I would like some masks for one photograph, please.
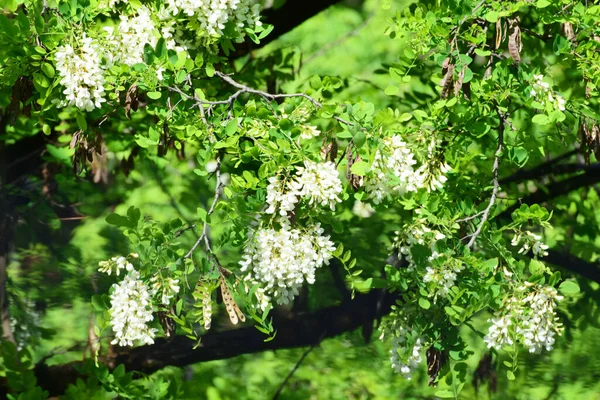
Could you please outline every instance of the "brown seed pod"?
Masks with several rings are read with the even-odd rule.
[[[508,19],[509,26],[508,47],[509,52],[514,61],[518,64],[521,60],[520,53],[522,49],[521,33],[519,23],[520,19],[517,15],[517,17]]]

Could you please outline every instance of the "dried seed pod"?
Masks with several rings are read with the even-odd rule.
[[[569,22],[567,22],[563,24],[563,31],[565,35],[569,41],[574,42],[576,41],[576,37],[572,24]]]
[[[347,166],[346,177],[348,182],[354,191],[357,191],[361,186],[362,188],[365,179],[361,176],[356,175],[351,172],[351,168],[354,163],[361,161],[361,157],[357,154],[355,157],[351,147],[347,149]]]
[[[427,365],[427,372],[429,376],[428,385],[431,386],[436,386],[437,384],[436,380],[441,370],[444,366],[446,362],[446,355],[442,351],[438,350],[432,346],[426,351]]]
[[[231,322],[235,325],[240,319],[243,323],[245,321],[245,317],[234,300],[223,276],[219,278],[222,298]]]
[[[443,77],[439,85],[442,86],[441,97],[442,99],[448,98],[453,89],[453,77],[455,66],[451,61],[449,57],[444,60],[442,67],[442,71]]]
[[[210,291],[207,290],[202,293],[202,312],[204,327],[207,330],[209,330],[211,326],[212,310],[212,301]]]
[[[334,162],[337,157],[338,150],[338,146],[337,142],[334,138],[330,141],[329,142],[327,138],[325,138],[322,145],[320,153],[323,160],[327,160],[329,158],[330,161]]]
[[[129,120],[131,110],[137,111],[139,105],[138,94],[138,87],[135,83],[129,87],[126,93],[125,100],[125,115]]]
[[[176,330],[176,326],[175,321],[170,318],[166,312],[158,311],[158,317],[159,321],[167,339],[171,340]],[[174,313],[173,308],[169,312]]]
[[[508,46],[509,52],[511,56],[516,63],[519,63],[521,59],[520,57],[520,53],[522,49],[521,33],[519,25],[520,18],[518,17],[508,19],[509,27]]]
[[[499,49],[500,46],[503,40],[503,35],[502,22],[499,18],[496,22],[496,30],[495,45],[495,49]]]
[[[457,96],[460,94],[461,89],[463,86],[463,82],[465,74],[466,68],[467,70],[467,65],[464,65],[459,74],[457,80],[454,85],[454,95]]]

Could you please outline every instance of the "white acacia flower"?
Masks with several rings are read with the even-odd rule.
[[[150,291],[146,284],[140,280],[140,275],[136,270],[131,270],[119,284],[113,284],[113,292],[110,297],[111,306],[110,313],[110,323],[116,338],[110,344],[117,344],[120,346],[132,346],[135,340],[143,344],[153,344],[156,329],[148,327],[148,322],[153,321],[151,297]]]
[[[324,236],[324,231],[319,224],[302,229],[293,229],[284,222],[282,229],[260,228],[249,232],[247,241],[244,248],[244,253],[240,262],[242,272],[248,272],[246,279],[251,282],[260,284],[262,289],[260,296],[273,296],[278,304],[286,304],[293,299],[304,282],[314,284],[316,269],[328,264],[336,247],[328,236]],[[267,300],[262,297],[262,302],[264,306]]]
[[[60,77],[60,84],[65,88],[63,92],[66,98],[65,105],[71,105],[88,112],[101,107],[104,100],[104,82],[103,69],[101,63],[101,56],[97,44],[84,33],[82,37],[76,41],[80,44],[75,48],[68,44],[63,45],[58,48],[55,55],[56,69]]]
[[[525,282],[524,286],[520,287],[517,291],[527,293],[524,297],[518,298],[514,297],[509,300],[502,315],[489,321],[493,322],[484,340],[489,348],[501,349],[505,345],[511,345],[517,340],[525,346],[531,353],[539,353],[544,349],[551,351],[555,342],[555,336],[562,333],[563,328],[559,321],[555,311],[556,302],[563,299],[553,287],[545,287]]]
[[[180,289],[179,285],[179,280],[168,277],[165,280],[156,276],[151,279],[152,283],[152,289],[153,293],[160,293],[161,299],[161,303],[164,305],[169,305],[173,297],[178,294]]]
[[[109,260],[105,261],[99,261],[99,267],[98,271],[106,274],[110,276],[114,267],[115,271],[115,275],[119,277],[121,269],[124,269],[129,272],[129,271],[133,270],[133,265],[127,261],[126,257],[121,256],[117,257],[113,257]],[[133,253],[129,255],[134,258]]]
[[[361,218],[368,218],[372,216],[375,212],[375,211],[372,206],[368,203],[364,203],[357,199],[354,203],[352,211],[355,215]]]
[[[155,46],[157,41],[157,30],[151,18],[151,13],[149,9],[145,7],[140,7],[137,11],[138,15],[131,17],[121,15],[119,24],[116,30],[112,27],[105,27],[104,29],[108,34],[107,57],[110,63],[122,63],[130,66],[139,63],[143,63],[144,47],[146,43]]]
[[[420,354],[422,347],[421,339],[417,339],[413,347],[411,348],[406,348],[407,336],[407,330],[403,328],[399,328],[392,338],[391,361],[392,367],[396,373],[401,373],[406,380],[411,380],[414,372],[422,361],[422,358]]]
[[[300,128],[301,132],[300,137],[303,139],[311,139],[315,137],[318,137],[321,133],[321,131],[317,129],[317,127],[309,125],[301,125]]]
[[[175,16],[181,13],[194,20],[200,25],[200,28],[206,37],[218,37],[223,36],[227,25],[233,28],[229,33],[234,41],[241,42],[245,36],[244,28],[252,28],[256,26],[261,26],[260,17],[260,6],[255,0],[166,0],[166,10]]]
[[[341,202],[340,195],[343,189],[335,163],[328,161],[324,163],[318,163],[311,161],[305,161],[304,167],[297,167],[298,173],[294,180],[290,182],[289,187],[298,197],[307,197],[310,204],[316,203],[322,206],[329,206],[331,210],[335,210],[336,203]]]
[[[379,204],[387,197],[396,196],[400,196],[417,190],[422,180],[417,173],[413,166],[417,163],[412,152],[400,136],[395,136],[384,139],[381,147],[376,154],[371,169],[371,173],[365,180],[365,189],[372,199],[375,204]]]
[[[511,245],[517,247],[523,240],[523,244],[518,251],[518,254],[525,254],[531,249],[535,257],[540,257],[549,255],[548,250],[549,246],[545,244],[541,241],[542,237],[533,233],[529,231],[526,231],[524,236],[521,232],[516,232],[515,235],[511,241]]]
[[[549,84],[543,80],[543,75],[534,75],[533,77],[532,88],[530,92],[531,96],[537,98],[535,99],[545,106],[549,105],[558,110],[563,111],[565,110],[566,100],[559,94],[553,91]]]
[[[269,214],[274,214],[278,208],[279,212],[279,215],[286,217],[289,212],[293,211],[298,201],[297,194],[295,191],[289,189],[286,184],[285,180],[281,180],[283,179],[278,175],[269,178],[269,184],[267,187],[267,194],[266,201],[269,206],[265,212]]]

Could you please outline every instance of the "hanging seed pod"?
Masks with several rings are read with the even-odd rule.
[[[347,166],[346,177],[348,182],[354,191],[357,191],[361,186],[362,188],[365,179],[361,176],[356,175],[351,172],[351,168],[354,163],[361,161],[361,157],[357,154],[355,157],[353,154],[352,148],[348,148],[347,153]]]
[[[567,22],[563,24],[563,31],[565,35],[569,41],[574,42],[576,41],[576,37],[572,24],[569,22]]]
[[[223,276],[219,278],[222,298],[231,322],[235,325],[241,320],[243,322],[245,321],[245,317],[234,300]]]
[[[519,23],[520,19],[517,15],[517,17],[508,19],[509,26],[508,45],[508,49],[511,56],[516,63],[519,63],[521,60],[520,53],[522,49],[521,33]]]
[[[453,77],[455,66],[451,61],[449,56],[444,61],[442,65],[442,71],[443,77],[439,85],[442,86],[441,98],[445,99],[448,98],[453,89]]]
[[[427,372],[429,377],[428,384],[430,386],[438,386],[436,381],[439,374],[446,362],[446,358],[445,354],[441,351],[432,346],[426,351],[427,365]]]
[[[496,22],[496,28],[495,45],[495,49],[499,49],[500,46],[503,40],[503,35],[502,22],[499,18]]]

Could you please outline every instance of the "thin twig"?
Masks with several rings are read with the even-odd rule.
[[[498,143],[493,166],[493,191],[488,205],[485,210],[483,210],[482,218],[475,232],[471,235],[471,239],[466,246],[471,249],[478,236],[481,232],[485,223],[488,219],[491,210],[495,203],[499,189],[499,185],[498,174],[501,154],[503,149],[504,135],[505,126],[507,119],[506,115],[504,114],[496,107],[496,110],[500,119],[500,124],[498,128]]]
[[[275,393],[272,398],[272,400],[278,399],[282,391],[286,385],[289,380],[300,366],[301,364],[308,355],[320,342],[324,335],[322,335],[320,340],[316,343],[314,343],[307,349],[305,351],[300,358],[296,363],[294,367],[288,374],[280,385]]]
[[[236,81],[229,76],[217,70],[214,74],[219,77],[227,83],[238,89],[237,91],[224,100],[209,101],[199,99],[197,95],[191,96],[176,87],[167,87],[168,90],[178,93],[188,100],[195,102],[195,106],[200,108],[202,110],[204,105],[211,107],[218,105],[228,105],[232,106],[236,99],[241,95],[246,93],[260,96],[267,100],[271,101],[279,99],[299,97],[306,99],[310,102],[317,108],[323,108],[323,104],[312,97],[304,93],[280,94],[273,94],[263,91],[251,88]],[[355,126],[356,124],[337,116],[332,116],[333,119],[345,125],[351,126]]]
[[[222,159],[220,154],[216,160],[217,165],[215,171],[216,180],[215,191],[212,203],[207,213],[206,219],[211,215],[214,211],[219,198],[222,185],[221,173],[220,172],[221,161]],[[208,253],[212,255],[212,249],[211,249],[207,234],[208,230],[208,223],[206,220],[203,225],[203,229],[201,234],[193,246],[189,251],[183,258],[190,258],[198,246],[204,241]]]

